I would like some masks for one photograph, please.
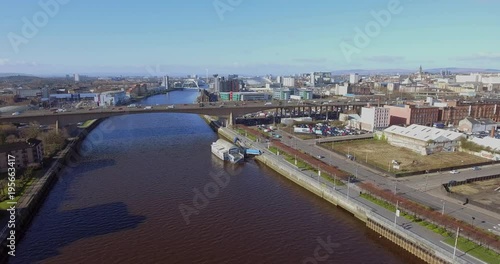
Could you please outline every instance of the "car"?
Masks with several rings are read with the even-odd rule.
[[[480,167],[476,166],[472,168],[473,171],[477,171],[480,170]]]
[[[144,107],[144,110],[151,110],[152,108],[152,106],[148,106]]]
[[[460,173],[456,170],[453,170],[449,172],[452,174],[456,174]]]
[[[174,107],[174,105],[171,105],[167,106],[167,109],[173,109]]]
[[[20,115],[20,112],[15,112],[11,114],[14,116],[19,115]]]
[[[325,157],[323,156],[320,155],[316,156],[316,158],[321,159]]]
[[[272,103],[271,102],[267,102],[267,103],[264,104],[266,105],[272,105]]]

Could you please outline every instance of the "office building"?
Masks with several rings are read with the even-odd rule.
[[[361,120],[360,118],[361,125],[361,129],[373,132],[374,130],[383,129],[389,127],[390,116],[389,114],[390,110],[388,108],[380,107],[373,107],[367,106],[369,107],[363,107],[361,113]]]
[[[75,82],[79,82],[80,80],[79,74],[74,74],[74,80]]]

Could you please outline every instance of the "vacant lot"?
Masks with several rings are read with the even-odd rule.
[[[463,165],[474,164],[487,161],[488,160],[465,153],[460,152],[448,153],[440,153],[424,156],[407,149],[398,147],[391,146],[387,142],[373,139],[363,140],[328,143],[321,144],[326,148],[333,148],[337,151],[347,154],[353,155],[357,160],[361,160],[375,166],[387,171],[389,170],[394,173],[420,171],[430,169],[436,169]],[[396,170],[390,167],[392,160],[397,160],[400,164],[400,169]]]
[[[484,181],[480,181],[468,184],[458,186],[450,188],[452,191],[463,195],[474,201],[482,203],[493,207],[500,211],[500,190],[496,190],[500,187],[500,178]]]

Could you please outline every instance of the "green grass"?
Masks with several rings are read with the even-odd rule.
[[[457,246],[460,250],[477,258],[485,262],[490,263],[499,264],[500,255],[494,251],[481,246],[474,242],[460,236],[458,240]],[[417,223],[426,228],[444,237],[443,241],[449,245],[454,246],[455,240],[454,234],[451,233],[444,228],[439,226],[420,219],[412,215],[408,214],[404,212],[401,212],[402,216],[412,221]],[[361,197],[390,211],[395,213],[396,209],[395,206],[390,203],[374,197],[368,194],[362,193]]]
[[[97,119],[92,119],[94,120],[88,120],[84,122],[81,126],[78,126],[78,128],[86,129],[87,128],[92,125],[96,120],[97,122]]]
[[[500,263],[500,254],[497,253],[491,250],[477,244],[465,238],[459,236],[457,246],[457,248],[464,252],[473,256],[487,263],[496,264]],[[451,246],[455,246],[455,236],[449,236],[443,241]]]
[[[243,136],[245,136],[252,141],[256,142],[257,138],[256,136],[250,133],[247,133],[245,130],[238,128],[234,130],[239,134]]]
[[[297,159],[297,165],[295,165],[295,159],[294,155],[293,157],[289,154],[282,151],[279,151],[280,156],[284,156],[284,159],[291,164],[304,171],[312,171],[316,173],[318,173],[318,169],[314,168],[304,161],[300,159]],[[321,177],[324,179],[330,182],[335,184],[337,186],[341,186],[345,185],[342,181],[337,179],[333,179],[328,175],[322,172]],[[268,150],[277,155],[278,151],[276,147],[271,146]]]
[[[33,177],[28,180],[27,180],[25,184],[21,186],[21,183],[18,181],[16,181],[16,194],[17,194],[14,200],[16,203],[24,193],[27,188],[37,181],[37,177]],[[8,199],[1,202],[0,203],[0,210],[5,210],[9,208],[10,208],[11,205],[7,203],[13,201],[11,200]]]

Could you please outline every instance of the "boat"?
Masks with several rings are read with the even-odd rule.
[[[239,147],[233,144],[222,139],[218,139],[217,141],[212,143],[211,148],[212,153],[220,159],[226,161],[226,160],[231,162],[232,163],[237,163],[243,160],[244,156],[241,152]]]

